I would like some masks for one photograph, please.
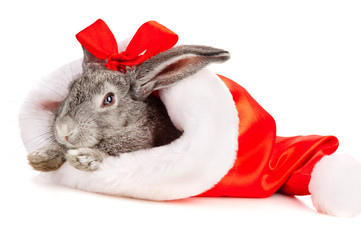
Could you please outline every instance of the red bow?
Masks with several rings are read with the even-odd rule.
[[[159,53],[169,49],[175,45],[178,40],[178,35],[173,32],[162,25],[154,21],[150,21],[145,23],[138,29],[133,38],[132,38],[125,51],[118,53],[118,46],[115,37],[109,28],[103,20],[99,19],[98,20],[77,34],[76,37],[83,47],[93,55],[100,59],[107,59],[106,67],[111,70],[116,70],[125,71],[126,66],[132,66],[137,65],[154,56]]]

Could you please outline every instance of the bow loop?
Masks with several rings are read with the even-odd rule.
[[[178,35],[162,25],[154,21],[150,21],[143,24],[137,31],[128,45],[125,51],[118,53],[118,48],[117,43],[113,34],[109,28],[103,20],[100,19],[77,34],[76,37],[83,47],[93,55],[100,59],[107,59],[108,61],[106,67],[111,70],[117,70],[125,72],[127,67],[131,67],[139,64],[145,61],[159,53],[168,50],[176,44],[178,40]]]

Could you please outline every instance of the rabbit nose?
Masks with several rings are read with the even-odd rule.
[[[62,140],[66,142],[69,142],[69,138],[74,131],[75,127],[75,121],[71,118],[67,116],[57,122],[56,126],[56,130],[58,137]]]

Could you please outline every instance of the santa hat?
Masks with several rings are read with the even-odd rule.
[[[276,136],[276,127],[274,119],[255,101],[245,89],[233,81],[204,69],[173,86],[159,91],[159,95],[166,107],[169,115],[175,126],[184,132],[180,138],[169,144],[164,146],[127,153],[105,159],[95,172],[86,172],[78,170],[66,163],[57,171],[42,174],[45,178],[57,183],[90,191],[153,200],[168,200],[199,196],[216,197],[220,196],[239,197],[267,197],[278,191],[293,195],[306,195],[312,193],[315,197],[316,205],[320,211],[328,212],[338,215],[351,215],[361,211],[360,201],[361,195],[351,196],[357,202],[349,209],[334,207],[330,210],[329,203],[318,196],[320,180],[325,168],[321,166],[320,174],[314,172],[315,166],[324,156],[334,153],[339,145],[336,137],[312,135],[308,136],[282,137]],[[126,71],[126,67],[136,65],[173,46],[179,38],[172,31],[153,21],[147,23],[140,28],[127,46],[117,45],[114,36],[103,21],[99,20],[76,35],[82,46],[95,56],[102,59],[108,59],[107,68],[114,70]],[[67,86],[74,76],[82,72],[81,59],[64,66],[43,80],[39,86],[31,91],[20,113],[20,125],[23,142],[28,152],[47,144],[46,140],[39,145],[32,140],[49,131],[53,117],[47,108],[38,107],[62,101],[67,94]],[[350,160],[353,169],[358,169],[353,175],[358,175],[361,171],[358,162]],[[29,114],[37,114],[42,120],[25,118]],[[313,190],[309,188],[311,177],[316,180]],[[358,177],[356,187],[361,189],[361,181]],[[54,94],[55,87],[58,91],[64,91],[59,94]],[[49,125],[45,124],[43,119],[47,119]],[[40,104],[27,104],[34,101]],[[345,196],[346,201],[350,196]]]

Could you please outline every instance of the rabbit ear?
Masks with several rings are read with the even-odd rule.
[[[145,100],[153,91],[170,86],[179,81],[198,72],[200,70],[209,64],[215,62],[223,62],[229,59],[231,55],[227,51],[210,47],[193,45],[184,45],[182,46],[174,47],[151,58],[140,65],[135,70],[135,76],[131,81],[131,91],[134,99],[139,100]]]
[[[106,59],[104,60],[98,58],[93,55],[83,47],[82,46],[84,55],[83,59],[82,68],[83,66],[83,71],[92,70],[94,70],[100,68],[104,68],[107,60]]]

